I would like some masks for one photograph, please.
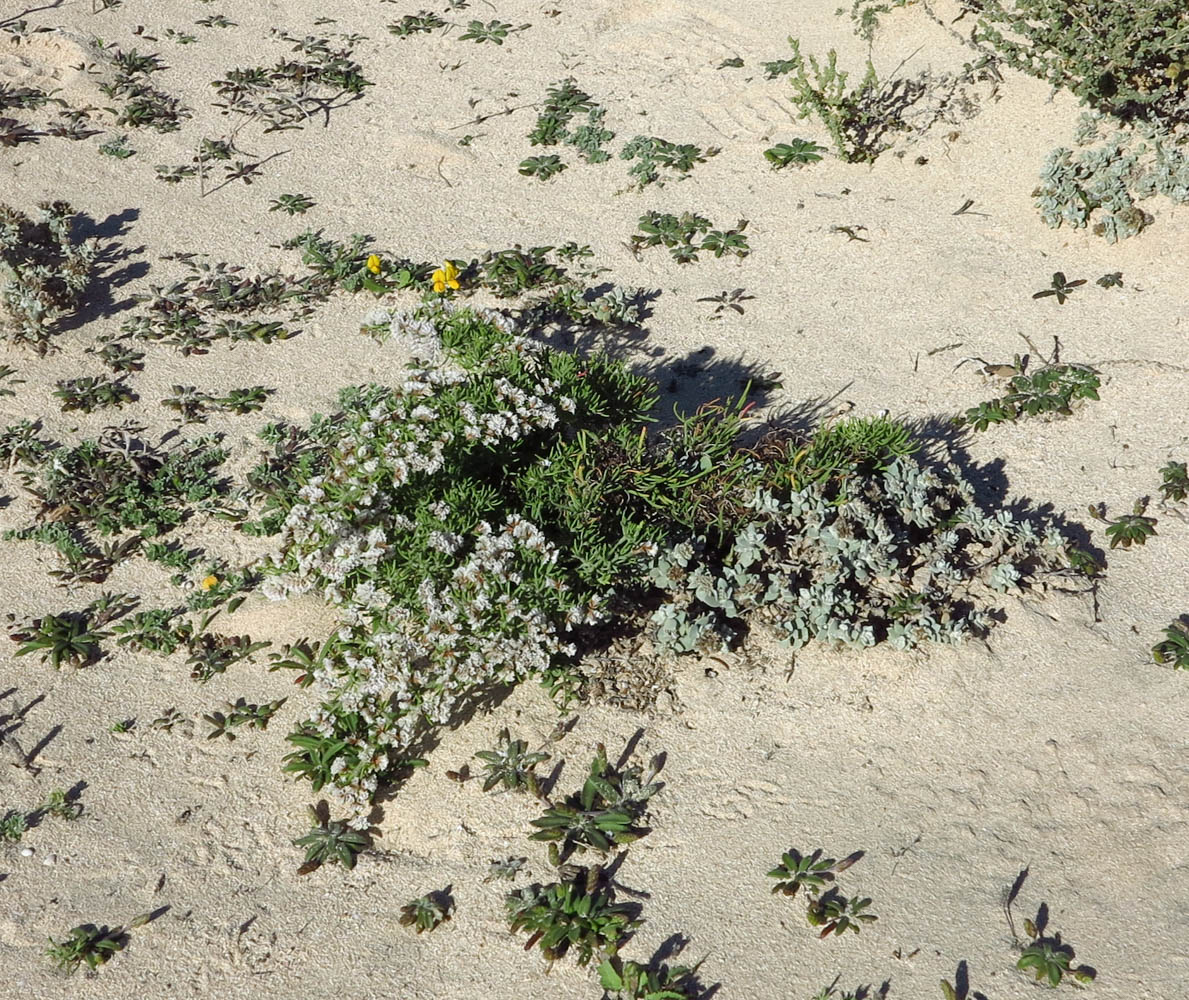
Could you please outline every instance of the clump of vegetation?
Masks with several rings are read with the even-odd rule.
[[[140,53],[137,49],[123,51],[117,45],[103,51],[112,70],[112,77],[109,82],[101,83],[100,88],[110,99],[123,102],[122,107],[115,108],[117,126],[132,128],[149,128],[162,133],[177,131],[183,119],[189,117],[191,113],[179,100],[157,88],[152,81],[152,76],[166,68],[157,55]]]
[[[116,604],[102,598],[82,610],[43,615],[25,622],[16,622],[10,614],[9,638],[21,644],[16,651],[16,656],[38,653],[56,669],[60,669],[64,663],[79,668],[92,664],[102,657],[100,642],[109,635],[102,627],[128,608],[124,605]]]
[[[647,810],[647,802],[663,786],[653,780],[659,772],[662,759],[654,758],[647,770],[637,764],[618,768],[610,766],[604,745],[600,744],[583,786],[560,802],[547,802],[545,813],[531,824],[538,829],[529,839],[550,842],[550,861],[559,866],[575,852],[590,848],[605,854],[617,847],[632,843],[648,831],[637,824]]]
[[[628,172],[640,191],[651,183],[663,188],[665,181],[675,175],[679,178],[688,175],[695,165],[704,161],[720,152],[716,147],[702,148],[692,144],[678,144],[658,137],[638,135],[624,145],[619,154],[620,159],[635,162]]]
[[[1158,488],[1164,501],[1181,501],[1189,497],[1189,465],[1184,462],[1170,461],[1159,470],[1161,481]]]
[[[596,163],[608,161],[611,155],[601,147],[615,137],[615,133],[604,127],[606,109],[596,103],[590,95],[578,88],[573,78],[567,78],[549,89],[533,130],[528,134],[532,145],[553,146],[562,142],[574,146],[588,163]],[[571,128],[570,124],[575,117],[582,114],[586,116],[585,123]],[[536,160],[555,160],[560,163],[559,157],[537,157]]]
[[[773,170],[782,169],[791,165],[802,166],[820,161],[825,148],[814,142],[796,137],[788,143],[780,143],[764,151],[764,157],[771,165]]]
[[[1125,126],[1101,113],[1085,113],[1075,132],[1076,149],[1061,147],[1051,150],[1033,196],[1044,221],[1053,229],[1065,224],[1077,229],[1092,226],[1092,231],[1110,243],[1138,234],[1154,220],[1138,203],[1160,194],[1176,204],[1189,203],[1189,127],[1174,131],[1142,120]]]
[[[110,927],[106,925],[84,924],[74,927],[62,941],[55,941],[51,938],[44,954],[59,968],[67,974],[73,974],[84,963],[92,974],[114,955],[125,948],[131,939],[128,932],[150,921],[152,914],[144,914],[132,920],[127,926]]]
[[[771,892],[794,898],[802,890],[807,902],[806,920],[812,927],[821,928],[819,936],[840,935],[848,930],[858,934],[863,924],[875,921],[877,916],[866,912],[871,902],[868,898],[843,896],[833,884],[837,875],[849,868],[863,856],[863,851],[856,852],[841,861],[823,857],[820,848],[808,856],[791,849],[782,856],[781,864],[768,872],[768,877],[778,880]]]
[[[880,96],[884,86],[879,79],[871,60],[867,60],[865,75],[857,87],[848,88],[849,72],[837,69],[837,52],[831,48],[823,65],[811,54],[807,62],[801,52],[799,40],[789,37],[794,55],[780,67],[780,72],[789,72],[793,90],[792,102],[799,110],[798,119],[816,116],[826,128],[838,156],[846,162],[872,162],[891,145],[884,140],[885,133],[900,127],[901,123],[880,108]]]
[[[600,965],[598,971],[601,985],[604,991],[603,1000],[692,1000],[703,995],[703,990],[697,978],[698,965],[693,966],[661,964],[657,967],[644,966],[630,960],[606,959]]]
[[[529,751],[527,741],[512,738],[506,727],[499,734],[500,746],[493,750],[478,751],[475,756],[484,762],[485,772],[482,791],[489,791],[498,785],[509,791],[527,791],[536,796],[541,797],[540,779],[535,772],[536,766],[550,760],[551,754],[541,751]]]
[[[1067,0],[982,0],[975,6],[979,16],[978,37],[1008,65],[1073,93],[1090,106],[1124,120],[1142,119],[1170,124],[1189,121],[1189,58],[1189,23],[1182,0],[1153,0],[1135,8],[1108,0],[1081,0],[1074,6]]]
[[[91,525],[106,535],[132,528],[147,537],[162,534],[179,524],[195,511],[213,512],[224,509],[228,487],[216,474],[226,456],[215,436],[179,442],[167,449],[145,442],[137,436],[142,427],[111,427],[99,438],[56,450],[54,463],[43,468],[40,475],[22,472],[26,487],[40,505],[42,515],[53,513],[55,520],[66,525]]]
[[[969,408],[958,421],[969,424],[975,431],[982,431],[994,424],[1013,421],[1023,416],[1059,415],[1066,416],[1072,415],[1074,403],[1082,399],[1098,400],[1101,383],[1098,371],[1087,365],[1063,363],[1045,365],[1031,372],[1019,371],[1008,379],[1007,390],[1003,395]]]
[[[402,906],[399,923],[403,926],[412,928],[419,934],[425,931],[432,931],[449,919],[454,908],[454,901],[448,888],[419,897]]]
[[[71,240],[71,226],[75,212],[65,201],[40,202],[37,222],[8,205],[0,204],[0,329],[13,343],[29,345],[42,356],[48,352],[56,324],[76,310],[90,281],[98,253],[98,241],[89,239],[77,244]]]
[[[596,956],[612,958],[624,940],[641,922],[635,915],[638,908],[632,904],[615,901],[613,892],[599,883],[602,869],[595,867],[581,872],[572,879],[545,885],[536,884],[506,895],[505,906],[510,928],[513,932],[526,931],[530,934],[526,950],[536,945],[550,963],[572,952],[579,965],[586,965]]]
[[[1174,621],[1163,630],[1164,639],[1153,646],[1151,652],[1156,664],[1170,664],[1173,669],[1189,670],[1189,626],[1185,619]]]
[[[662,245],[668,248],[673,259],[682,264],[698,261],[699,251],[710,251],[718,258],[730,253],[740,258],[748,256],[750,250],[745,231],[749,221],[741,219],[734,228],[727,230],[713,230],[710,220],[696,213],[684,212],[681,216],[653,211],[649,211],[639,219],[639,233],[631,235],[631,248],[635,254],[649,247]]]
[[[290,43],[291,58],[282,59],[272,65],[233,69],[212,84],[221,101],[214,104],[226,114],[235,114],[264,122],[264,132],[302,128],[318,114],[328,121],[332,111],[359,99],[372,83],[363,76],[363,68],[353,57],[358,36],[340,36],[336,39],[312,36],[299,37],[274,28],[270,35],[280,41]]]
[[[359,854],[371,845],[371,837],[365,829],[354,828],[345,821],[330,819],[328,804],[324,801],[308,809],[315,826],[307,834],[294,840],[293,844],[306,849],[305,861],[298,870],[298,874],[307,874],[327,863],[336,863],[349,870],[354,869]]]
[[[1133,544],[1143,546],[1150,537],[1156,536],[1157,519],[1146,514],[1148,497],[1137,499],[1131,513],[1123,514],[1116,518],[1107,518],[1105,504],[1091,505],[1089,511],[1091,517],[1106,524],[1105,533],[1111,549],[1118,547],[1129,549]]]
[[[744,616],[762,605],[794,648],[814,638],[866,645],[885,639],[901,645],[979,635],[992,623],[975,594],[1024,586],[1032,575],[1065,564],[1065,539],[1041,521],[982,512],[956,469],[945,479],[907,459],[911,446],[901,425],[835,429],[806,452],[780,434],[756,451],[739,446],[747,407],[742,400],[701,409],[659,436],[644,434],[657,396],[656,385],[603,355],[580,356],[546,348],[522,336],[504,314],[455,306],[444,289],[437,302],[389,319],[389,334],[413,343],[417,360],[398,386],[365,385],[342,392],[339,410],[302,431],[267,438],[281,450],[250,476],[259,532],[279,533],[262,590],[271,598],[316,591],[340,609],[342,626],[300,670],[321,687],[322,702],[294,733],[287,769],[323,786],[362,823],[378,785],[420,761],[411,750],[426,726],[441,724],[485,686],[537,677],[562,699],[582,688],[574,663],[593,626],[612,623],[638,628],[641,599],[662,591],[658,641],[677,651],[742,632]],[[630,828],[594,828],[608,844]]]

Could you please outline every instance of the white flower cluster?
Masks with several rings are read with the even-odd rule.
[[[540,345],[514,334],[509,320],[498,312],[482,312],[479,319],[496,325],[505,337],[469,372],[448,357],[418,366],[397,389],[365,388],[354,413],[348,412],[323,473],[304,484],[286,517],[263,590],[272,599],[314,591],[341,608],[340,627],[330,653],[313,675],[328,697],[309,723],[326,737],[339,736],[338,713],[357,713],[366,725],[367,738],[353,737],[336,761],[329,790],[360,824],[375,793],[377,776],[402,756],[423,724],[445,724],[471,690],[494,683],[513,682],[542,671],[576,651],[564,634],[602,618],[601,601],[572,593],[555,569],[560,553],[535,523],[512,513],[501,527],[482,521],[463,529],[447,503],[417,500],[440,476],[443,490],[455,484],[450,463],[466,461],[467,449],[514,441],[533,430],[553,428],[575,405],[542,370]],[[417,558],[438,566],[443,555],[452,562],[447,574],[424,578],[414,595],[389,593],[384,567]],[[457,310],[447,304],[438,315],[393,317],[393,324],[441,342],[432,319],[449,323]]]

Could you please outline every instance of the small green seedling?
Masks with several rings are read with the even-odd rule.
[[[477,752],[474,756],[485,762],[485,772],[482,790],[487,792],[499,784],[506,790],[528,791],[540,798],[541,792],[538,776],[534,773],[536,766],[550,759],[550,754],[541,751],[529,752],[527,742],[523,740],[512,740],[508,729],[504,727],[499,734],[499,745],[496,749]]]
[[[273,211],[284,210],[288,215],[303,214],[316,204],[311,198],[304,194],[298,193],[282,194],[271,202],[269,210]]]
[[[539,155],[524,159],[519,165],[518,172],[525,176],[535,177],[541,181],[546,181],[567,168],[566,164],[562,162],[558,155]]]
[[[1034,974],[1036,982],[1043,982],[1051,988],[1057,987],[1068,974],[1077,985],[1089,985],[1097,974],[1087,966],[1071,966],[1075,953],[1072,947],[1062,942],[1060,934],[1049,937],[1039,937],[1031,921],[1025,921],[1026,932],[1036,938],[1024,950],[1017,962],[1017,969]]]
[[[9,809],[0,819],[0,842],[17,843],[28,829],[28,817],[26,813],[20,810]]]
[[[527,857],[517,857],[512,856],[502,859],[493,859],[489,861],[488,873],[482,881],[489,882],[498,879],[512,881],[524,870],[527,862]]]
[[[1164,501],[1181,501],[1189,497],[1189,465],[1184,462],[1169,461],[1166,465],[1159,470],[1161,477],[1161,482],[1158,488]]]
[[[1106,524],[1105,533],[1109,541],[1109,547],[1113,549],[1120,546],[1127,550],[1133,545],[1144,545],[1149,538],[1156,535],[1157,518],[1145,515],[1149,499],[1145,497],[1135,501],[1132,512],[1111,520],[1106,515],[1105,504],[1091,505],[1089,511],[1091,517]]]
[[[403,16],[400,21],[387,25],[387,29],[391,34],[403,39],[419,33],[428,33],[440,28],[446,27],[447,22],[436,14],[423,11],[415,15],[411,14]]]
[[[796,896],[799,890],[804,888],[807,894],[816,895],[836,879],[836,875],[847,869],[862,858],[864,852],[858,850],[840,862],[832,858],[822,858],[823,852],[820,848],[807,856],[801,854],[793,848],[782,856],[782,863],[768,873],[768,877],[780,880],[771,890],[773,894],[780,893],[791,898]]]
[[[128,135],[112,136],[112,138],[98,147],[98,151],[104,155],[123,160],[128,158],[134,155],[136,151],[128,146]]]
[[[1103,275],[1096,280],[1095,284],[1105,289],[1116,287],[1123,287],[1122,272],[1112,272]]]
[[[1170,664],[1173,669],[1189,670],[1189,624],[1184,620],[1178,620],[1173,622],[1163,630],[1165,638],[1153,646],[1151,652],[1156,664]]]
[[[472,40],[479,43],[491,42],[500,46],[510,33],[523,31],[531,26],[528,22],[515,28],[511,23],[503,22],[493,19],[485,24],[478,20],[473,20],[468,23],[466,31],[458,36],[458,40]]]
[[[454,908],[454,902],[449,886],[445,889],[430,893],[413,900],[401,907],[399,923],[403,926],[412,928],[419,934],[425,931],[431,931],[449,919]]]
[[[1076,287],[1086,284],[1086,279],[1081,279],[1069,282],[1063,272],[1055,272],[1052,276],[1050,287],[1033,294],[1032,299],[1039,299],[1044,297],[1055,296],[1059,304],[1063,304]]]
[[[773,170],[777,170],[794,165],[799,167],[820,161],[826,149],[815,142],[795,137],[790,143],[780,143],[764,151],[764,157],[770,163]]]
[[[310,807],[309,811],[315,825],[308,834],[293,841],[294,845],[306,848],[305,862],[298,868],[298,874],[307,874],[327,863],[338,863],[349,870],[355,867],[358,855],[372,844],[368,832],[353,829],[344,821],[330,819],[328,804],[323,800],[315,807]]]
[[[216,711],[203,715],[203,719],[213,727],[206,738],[215,739],[221,736],[233,742],[237,736],[231,729],[244,725],[254,729],[265,730],[272,717],[283,705],[287,699],[283,698],[266,704],[250,704],[241,696],[233,703],[225,702],[225,712]]]
[[[113,955],[127,946],[129,939],[128,931],[141,926],[150,920],[152,914],[144,914],[132,920],[127,927],[111,927],[92,924],[79,925],[72,929],[64,940],[57,942],[51,938],[44,954],[67,974],[73,974],[84,962],[92,973],[101,965],[107,962]]]
[[[821,928],[819,936],[825,938],[831,934],[840,935],[849,930],[859,933],[863,924],[875,921],[877,916],[864,912],[871,903],[871,899],[857,896],[845,897],[835,887],[811,901],[807,908],[807,922],[815,928]]]

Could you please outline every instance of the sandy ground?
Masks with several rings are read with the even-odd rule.
[[[730,2],[478,2],[443,17],[532,23],[497,48],[438,34],[399,40],[383,30],[417,3],[136,0],[97,15],[82,1],[36,5],[27,22],[64,31],[0,44],[0,81],[56,87],[73,106],[109,104],[85,70],[87,36],[160,54],[170,68],[154,80],[196,110],[179,133],[130,132],[130,160],[99,156],[97,144],[48,137],[0,150],[0,200],[30,211],[39,199],[66,198],[114,251],[84,327],[61,336],[62,352],[43,359],[10,347],[2,358],[27,382],[0,403],[2,423],[39,415],[54,438],[95,432],[108,418],[59,413],[54,380],[103,369],[83,348],[129,315],[132,294],[180,275],[161,254],[192,250],[246,265],[298,267],[294,255],[269,247],[310,224],[340,238],[359,230],[412,259],[468,258],[488,247],[588,242],[613,282],[660,289],[645,337],[622,348],[639,365],[701,367],[664,405],[735,393],[746,373],[784,373],[770,404],[816,399],[914,418],[951,414],[995,393],[961,356],[1000,361],[1058,335],[1065,359],[1100,365],[1103,399],[1066,420],[999,427],[964,442],[956,456],[986,480],[989,498],[1028,498],[1082,522],[1092,501],[1119,512],[1155,489],[1161,464],[1189,456],[1189,212],[1157,201],[1152,229],[1113,248],[1086,231],[1046,229],[1029,199],[1048,148],[1071,141],[1076,102],[1018,74],[976,89],[977,115],[956,115],[862,167],[828,159],[805,170],[768,171],[762,150],[797,135],[827,141],[817,122],[795,122],[787,79],[765,80],[759,63],[787,56],[787,34],[857,70],[865,51],[829,0],[774,3],[757,10]],[[728,662],[683,660],[652,715],[588,706],[560,748],[571,784],[600,740],[614,752],[641,729],[640,749],[669,756],[648,837],[630,850],[619,880],[643,894],[645,924],[623,953],[642,962],[678,934],[716,996],[808,1000],[838,975],[840,989],[889,982],[889,997],[932,998],[965,960],[972,988],[995,1000],[1034,995],[1016,963],[1002,899],[1021,869],[1030,869],[1015,908],[1017,926],[1047,903],[1051,924],[1099,974],[1093,997],[1168,1000],[1189,995],[1189,870],[1184,678],[1146,657],[1162,626],[1188,609],[1189,526],[1160,511],[1159,536],[1143,548],[1113,553],[1096,609],[1087,595],[1009,603],[989,645],[912,653],[757,650]],[[547,696],[530,685],[442,740],[423,769],[385,807],[380,848],[357,865],[295,876],[308,789],[280,776],[284,739],[306,696],[279,676],[244,664],[200,688],[177,661],[118,651],[88,670],[56,672],[8,646],[0,663],[0,713],[34,765],[0,748],[0,807],[33,806],[51,789],[86,782],[77,823],[47,822],[0,855],[0,996],[13,997],[541,998],[598,997],[594,973],[563,960],[550,971],[505,928],[501,883],[483,883],[489,859],[526,854],[533,877],[548,877],[542,850],[525,840],[533,805],[445,779],[506,725],[534,742],[558,721]],[[339,385],[389,378],[404,359],[356,332],[371,303],[359,296],[321,310],[294,340],[188,358],[151,346],[134,415],[162,433],[170,415],[155,404],[177,382],[213,391],[260,383],[278,388],[261,415],[210,421],[250,454],[258,425],[327,410]],[[303,34],[358,31],[366,97],[297,132],[242,131],[239,143],[267,162],[258,181],[209,193],[155,181],[153,164],[188,162],[198,136],[226,134],[209,82],[233,67],[275,62],[287,48],[266,36],[273,25]],[[570,75],[605,107],[618,145],[639,131],[723,150],[678,184],[625,194],[626,164],[579,162],[545,185],[517,174],[536,112],[529,107],[466,126],[474,117],[540,101],[547,87]],[[819,943],[791,901],[771,896],[765,874],[787,847],[867,853],[843,884],[872,898],[879,920],[859,935]],[[623,244],[644,210],[699,211],[725,227],[748,218],[752,256],[677,266],[659,249],[636,260]],[[113,924],[168,906],[93,978],[60,979],[41,954],[45,941],[84,921]],[[877,69],[902,75],[959,67],[966,57],[946,32],[910,9],[889,17],[873,51]],[[85,604],[100,588],[65,596],[45,574],[51,555],[28,544],[4,543],[3,606],[23,615]],[[316,603],[252,602],[233,618],[237,630],[280,640],[326,629],[328,613]],[[265,700],[291,695],[267,731],[209,743],[199,717],[229,699]],[[453,920],[420,937],[397,925],[401,903],[449,884],[458,903]],[[148,594],[169,584],[139,561],[117,570],[104,588]],[[1090,281],[1064,304],[1030,297],[1058,270]],[[700,297],[745,287],[747,315],[714,320]],[[302,219],[266,211],[271,197],[301,190],[319,204]],[[166,733],[144,724],[172,705],[192,721]],[[29,505],[17,498],[0,512],[3,528],[27,524]],[[233,559],[249,552],[241,537],[203,539]],[[221,11],[236,28],[195,28],[194,20]],[[1122,270],[1124,288],[1103,290],[1092,279]],[[167,26],[200,36],[192,46],[169,41]],[[23,3],[3,0],[0,24],[22,14]],[[129,716],[142,722],[126,736],[109,729]],[[866,227],[855,242],[831,226]]]

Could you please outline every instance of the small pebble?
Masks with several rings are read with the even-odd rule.
[[[29,847],[25,847],[20,852],[21,856],[26,857],[31,857],[34,853],[34,849]]]
[[[44,866],[52,866],[56,864],[57,858],[56,854],[50,854],[45,857],[42,862]]]

